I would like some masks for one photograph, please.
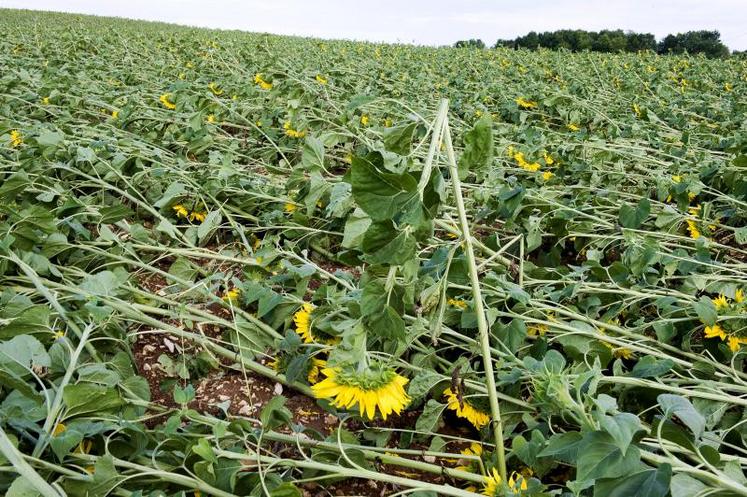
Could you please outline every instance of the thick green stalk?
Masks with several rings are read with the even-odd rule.
[[[506,482],[507,476],[503,431],[503,427],[498,399],[496,395],[496,386],[491,353],[489,329],[484,309],[478,271],[473,247],[469,224],[463,199],[457,165],[450,134],[447,117],[444,123],[444,137],[453,191],[465,246],[464,250],[467,260],[477,321],[481,351],[486,379],[487,392],[489,399],[496,450],[498,470],[502,479]]]
[[[13,466],[16,472],[23,477],[44,497],[60,497],[65,494],[59,492],[43,479],[24,458],[23,454],[18,451],[6,434],[0,427],[0,451]]]

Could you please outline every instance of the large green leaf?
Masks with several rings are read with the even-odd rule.
[[[366,260],[373,264],[380,264],[399,265],[403,264],[415,256],[416,242],[414,237],[407,229],[399,231],[391,220],[374,223],[369,227],[364,236],[361,246],[366,255]]]
[[[656,397],[662,409],[667,416],[675,416],[690,429],[695,436],[699,438],[703,433],[705,429],[706,423],[705,417],[697,411],[691,402],[686,398],[678,395],[668,394],[662,394]]]
[[[657,468],[651,468],[618,478],[612,479],[607,479],[597,482],[594,488],[594,497],[664,497],[668,495],[672,476],[672,467],[668,464],[664,463]]]
[[[383,163],[383,159],[379,153],[372,153],[364,157],[353,157],[351,171],[351,181],[353,197],[359,206],[375,221],[390,220],[404,211],[412,208],[413,203],[418,202],[417,181],[413,176],[407,173],[395,174],[385,172],[380,169]]]
[[[615,439],[605,431],[595,431],[585,435],[578,449],[577,474],[577,481],[586,481],[604,478],[615,478],[629,473],[635,470],[640,463],[640,453],[637,447],[631,446],[624,454],[620,449]]]
[[[625,228],[636,229],[640,227],[649,215],[651,206],[648,198],[643,198],[634,208],[624,203],[621,207],[619,215],[619,223]]]
[[[494,146],[492,131],[492,119],[489,113],[484,113],[482,117],[475,123],[472,129],[465,133],[464,138],[465,148],[458,162],[459,179],[465,179],[469,172],[479,172],[489,167],[492,163]]]

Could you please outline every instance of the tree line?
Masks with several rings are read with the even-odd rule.
[[[701,53],[714,59],[729,56],[729,49],[721,42],[719,31],[700,30],[668,35],[658,43],[653,34],[618,30],[589,31],[565,29],[538,33],[534,31],[514,39],[499,39],[493,47],[522,48],[534,50],[544,48],[556,50],[563,49],[572,51],[621,52],[655,51],[660,54],[679,54],[683,53],[696,54]],[[458,40],[454,46],[458,48],[485,48],[485,44],[481,39]]]

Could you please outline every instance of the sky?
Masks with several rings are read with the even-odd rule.
[[[465,0],[461,1],[428,0],[204,0],[0,0],[0,7],[63,11],[169,22],[187,25],[306,36],[435,45],[451,44],[460,39],[480,38],[490,46],[499,38],[513,38],[531,31],[543,31],[559,29],[619,29],[654,33],[659,40],[667,34],[702,29],[718,29],[721,33],[723,42],[732,50],[747,50],[747,0]]]

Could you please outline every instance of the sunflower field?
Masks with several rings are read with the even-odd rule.
[[[1,10],[0,26],[0,493],[12,497],[388,496],[747,497],[747,60],[703,57],[439,48],[308,39],[59,14]]]

